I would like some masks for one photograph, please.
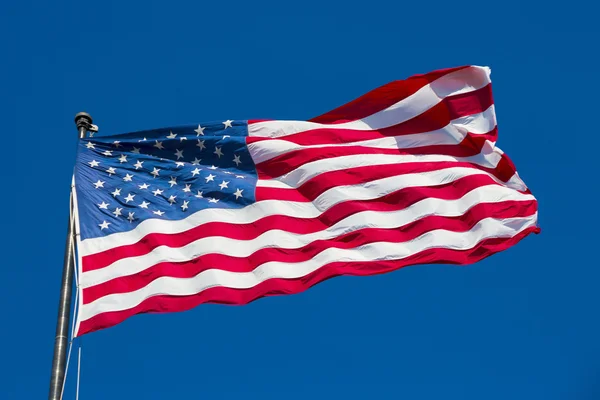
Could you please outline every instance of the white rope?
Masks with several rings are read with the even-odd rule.
[[[78,360],[77,378],[76,389],[76,400],[80,399],[79,398],[80,377],[81,357],[81,342],[79,343]]]
[[[72,324],[71,329],[71,338],[69,342],[69,346],[66,364],[65,369],[65,373],[62,385],[61,394],[60,399],[62,400],[63,396],[68,373],[73,342],[74,331],[75,327],[75,313],[77,308],[78,302],[78,298],[79,290],[77,290],[75,297],[75,303],[73,306],[73,317],[71,323]]]
[[[74,337],[75,322],[78,309],[78,299],[79,291],[78,276],[77,261],[75,249],[75,238],[74,238],[71,243],[70,251],[72,252],[74,274],[76,286],[76,292],[73,307],[73,313],[71,324],[71,332],[67,357],[65,368],[65,372],[62,384],[60,399],[62,400],[63,398],[65,388],[67,379]],[[80,370],[81,350],[81,345],[79,346],[78,365],[77,386],[77,390],[76,394],[78,399]],[[70,223],[72,227],[74,223],[73,206],[73,194],[71,191],[70,202]],[[74,187],[72,184],[72,191]],[[75,236],[75,232],[72,233]]]
[[[66,363],[64,379],[63,380],[61,391],[60,399],[62,400],[64,392],[65,386],[66,381],[68,372],[68,368],[70,361],[71,352],[72,348],[72,340],[69,344],[68,354]]]
[[[77,318],[78,311],[78,297],[79,293],[78,268],[78,259],[75,242],[77,239],[78,232],[76,232],[77,228],[75,222],[75,218],[73,210],[73,202],[75,186],[74,181],[72,184],[72,190],[70,198],[71,200],[71,223],[74,227],[73,235],[73,239],[71,242],[71,250],[73,257],[73,270],[75,282],[76,290],[75,301],[73,309],[72,321],[71,334],[71,342],[74,337],[75,322]]]
[[[71,327],[71,338],[70,342],[73,342],[74,338],[75,321],[76,317],[76,312],[78,301],[78,291],[79,293],[78,289],[75,296],[75,303],[73,307],[73,314],[74,314],[71,322],[72,326]]]
[[[75,195],[74,190],[75,192],[75,185],[73,181],[71,188],[70,205],[71,212],[70,213],[70,222],[74,228],[73,233],[73,240],[71,243],[71,249],[73,256],[74,264],[73,262],[74,268],[74,275],[77,292],[79,289],[78,276],[78,272],[77,263],[78,259],[75,246],[78,234],[77,230],[77,226],[75,223],[75,216],[73,210],[73,199]]]
[[[77,258],[75,250],[75,237],[71,245],[72,249],[70,250],[73,252],[74,262],[74,271],[75,285],[78,292],[79,290],[78,275],[77,262]]]
[[[77,297],[79,293],[78,271],[77,264],[78,259],[76,254],[75,247],[75,238],[72,242],[71,246],[71,250],[73,254],[73,261],[74,275],[76,290],[76,296],[75,303],[73,311],[74,312],[73,317],[73,321],[75,321],[76,314],[74,313],[78,312],[78,306]]]
[[[73,260],[73,272],[75,280],[76,290],[75,299],[73,307],[72,319],[71,324],[71,342],[73,341],[74,335],[75,323],[78,311],[78,297],[79,293],[78,272],[77,263],[78,265],[78,260],[75,247],[76,233],[77,232],[73,232],[74,239],[71,242],[71,249]],[[71,209],[70,216],[71,224],[74,225],[73,201],[73,191],[70,197],[71,201]],[[72,185],[72,190],[74,190],[74,185]]]

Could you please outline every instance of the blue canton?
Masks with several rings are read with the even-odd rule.
[[[161,129],[110,136],[87,138],[79,141],[75,173],[75,180],[80,226],[81,239],[105,236],[112,233],[132,230],[143,221],[149,219],[180,220],[204,208],[241,208],[254,202],[257,177],[256,169],[246,145],[247,121],[228,121]]]

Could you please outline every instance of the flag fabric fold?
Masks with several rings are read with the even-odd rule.
[[[76,336],[115,325],[136,314],[184,311],[203,303],[244,304],[265,296],[298,293],[326,279],[341,275],[369,275],[389,272],[405,266],[429,263],[470,264],[510,247],[529,234],[540,232],[537,223],[537,200],[519,176],[513,163],[496,145],[498,131],[488,67],[466,66],[436,71],[389,83],[321,116],[305,121],[275,120],[229,120],[84,139],[79,142],[75,171],[79,297]]]

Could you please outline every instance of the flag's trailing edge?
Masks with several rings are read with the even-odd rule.
[[[244,304],[264,296],[298,293],[328,278],[340,275],[368,275],[388,272],[409,265],[429,263],[469,264],[510,247],[532,232],[537,233],[537,202],[508,158],[496,145],[497,131],[489,68],[467,66],[434,72],[387,84],[345,105],[309,121],[235,120],[85,139],[79,142],[75,173],[79,268],[79,303],[76,336],[118,324],[136,313],[185,311],[202,303]]]

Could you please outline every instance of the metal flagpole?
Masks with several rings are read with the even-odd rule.
[[[49,393],[48,400],[60,400],[63,383],[65,375],[66,360],[71,312],[71,302],[74,271],[74,261],[73,246],[75,238],[75,227],[72,204],[73,196],[71,191],[71,204],[66,243],[61,285],[54,348]],[[87,132],[95,127],[92,124],[92,119],[90,115],[84,112],[76,114],[75,121],[80,139],[84,138]]]

